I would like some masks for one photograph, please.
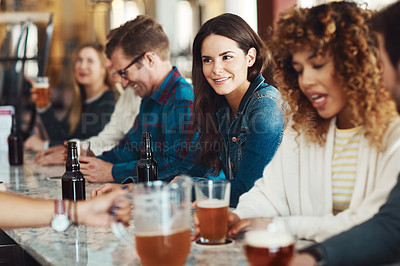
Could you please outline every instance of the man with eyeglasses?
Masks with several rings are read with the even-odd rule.
[[[172,66],[170,59],[169,41],[161,26],[151,18],[147,16],[138,16],[137,18],[122,25],[114,32],[107,45],[106,51],[107,55],[111,60],[116,73],[121,77],[121,82],[124,87],[131,86],[142,99],[139,113],[134,122],[133,126],[116,147],[96,158],[80,156],[81,170],[89,182],[114,182],[119,184],[137,181],[137,172],[136,168],[137,162],[140,158],[140,146],[143,132],[150,132],[152,136],[152,144],[154,152],[154,157],[158,164],[159,172],[159,179],[169,181],[177,175],[185,173],[192,168],[191,164],[194,160],[184,160],[186,156],[195,158],[197,151],[190,146],[195,136],[192,119],[192,113],[194,97],[192,86],[182,77],[177,68]],[[206,172],[201,166],[195,174],[200,177]]]

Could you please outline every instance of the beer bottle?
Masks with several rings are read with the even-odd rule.
[[[12,126],[10,135],[8,137],[9,159],[9,164],[12,165],[22,165],[23,163],[23,138],[21,133],[18,129],[18,125],[16,120],[16,116],[14,113],[12,116]]]
[[[151,134],[148,132],[144,132],[143,135],[143,140],[141,150],[141,157],[137,164],[137,174],[138,182],[146,182],[153,181],[158,179],[158,166],[156,161],[153,157],[153,151],[151,145]]]
[[[71,201],[85,200],[85,179],[83,175],[80,171],[80,167],[78,158],[76,142],[68,142],[67,145],[66,171],[62,177],[62,196],[64,200],[73,200]]]

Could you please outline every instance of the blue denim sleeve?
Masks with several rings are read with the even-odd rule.
[[[246,141],[243,148],[242,160],[241,160],[237,176],[235,179],[231,180],[231,198],[230,202],[231,206],[235,207],[239,201],[239,197],[253,187],[255,181],[260,178],[266,165],[270,162],[279,146],[283,137],[284,121],[283,112],[277,99],[267,95],[261,95],[253,104],[253,106],[249,106],[249,126]]]

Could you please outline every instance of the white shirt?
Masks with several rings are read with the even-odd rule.
[[[90,146],[95,155],[101,155],[105,151],[112,149],[127,132],[132,128],[134,120],[139,112],[141,98],[136,94],[132,88],[128,87],[120,96],[115,106],[114,111],[111,116],[110,121],[99,134],[88,139],[87,141],[90,141]]]

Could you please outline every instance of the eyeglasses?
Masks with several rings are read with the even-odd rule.
[[[116,73],[118,73],[122,78],[127,79],[126,71],[134,64],[138,62],[146,53],[147,52],[143,53],[137,57],[132,60],[129,65],[127,65],[124,69],[116,71]]]

